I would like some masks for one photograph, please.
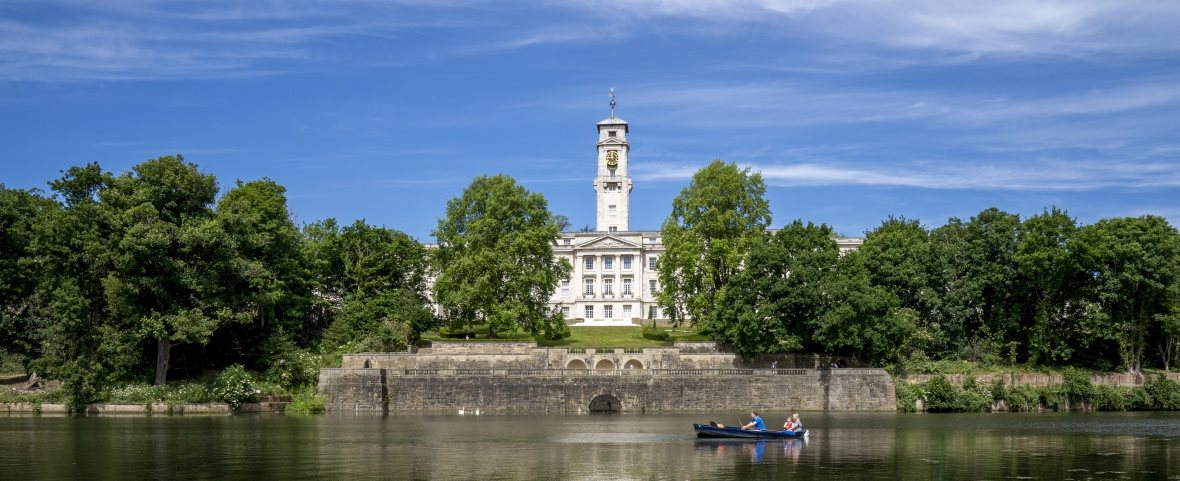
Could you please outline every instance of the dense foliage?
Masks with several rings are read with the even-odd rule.
[[[437,276],[434,282],[434,295],[444,314],[445,322],[452,328],[464,328],[474,324],[487,325],[490,337],[506,332],[524,331],[534,335],[543,334],[552,339],[564,323],[559,312],[554,312],[548,303],[560,279],[566,278],[573,269],[568,260],[553,257],[553,247],[563,228],[567,227],[565,219],[551,213],[543,196],[529,192],[504,175],[478,177],[457,197],[448,202],[445,218],[440,219],[434,234],[438,241],[434,257]]]
[[[303,392],[314,384],[319,368],[343,350],[403,350],[436,323],[426,297],[428,254],[423,244],[398,231],[358,223],[339,229],[331,218],[299,229],[288,212],[284,188],[270,179],[239,183],[220,196],[215,177],[177,155],[148,160],[117,176],[94,163],[69,169],[49,183],[50,193],[0,188],[0,354],[10,366],[15,359],[28,371],[65,383],[61,394],[73,409],[99,399],[216,400],[236,404],[257,398],[260,385],[276,391]],[[180,379],[178,387],[163,386],[171,378]],[[148,380],[160,387],[154,390],[142,384]]]
[[[360,221],[342,227],[332,218],[297,227],[287,207],[285,188],[268,179],[238,183],[222,194],[214,177],[178,155],[148,160],[121,174],[106,172],[96,163],[70,168],[49,184],[49,193],[0,188],[0,361],[64,383],[60,396],[74,408],[102,398],[175,398],[177,392],[244,403],[261,388],[298,393],[312,412],[323,403],[309,391],[319,368],[345,352],[405,350],[428,331],[516,336],[519,332],[552,340],[570,335],[561,316],[547,305],[551,293],[572,268],[553,256],[553,245],[566,221],[548,210],[545,199],[504,176],[479,177],[449,204],[435,232],[439,245],[432,249],[403,233]],[[858,250],[840,253],[832,227],[799,220],[769,231],[770,215],[760,175],[715,160],[677,197],[662,232],[666,250],[658,265],[662,289],[658,300],[675,321],[692,320],[699,331],[748,355],[801,351],[848,355],[904,373],[966,363],[1014,366],[1070,366],[1098,370],[1171,368],[1180,340],[1180,233],[1162,217],[1111,218],[1084,226],[1056,207],[1025,219],[993,208],[931,229],[912,219],[890,218],[868,233]],[[933,409],[972,410],[1003,397],[1013,407],[1047,402],[1045,392],[935,383],[921,393]],[[1174,382],[1152,379],[1140,393],[1067,382],[1063,396],[1083,397],[1104,406],[1179,406]],[[443,315],[437,317],[427,295],[432,289]],[[664,338],[668,333],[652,326],[644,337]],[[898,399],[917,399],[916,393],[901,387]]]
[[[1063,210],[1052,208],[1026,219],[991,207],[966,221],[955,218],[932,230],[913,220],[892,217],[868,233],[858,251],[840,253],[831,227],[796,221],[768,234],[742,231],[758,223],[747,207],[761,203],[724,201],[734,195],[714,192],[699,180],[709,178],[734,189],[747,174],[717,162],[702,170],[678,200],[663,232],[668,253],[660,260],[661,300],[674,313],[687,313],[701,331],[747,355],[800,351],[849,355],[902,372],[933,362],[966,361],[979,365],[1074,366],[1098,370],[1139,372],[1144,365],[1169,369],[1180,339],[1180,233],[1159,216],[1105,219],[1091,225],[1080,225]],[[750,188],[747,195],[760,198],[762,190]]]

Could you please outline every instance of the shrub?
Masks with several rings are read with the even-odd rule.
[[[911,413],[917,411],[917,401],[922,395],[921,389],[915,384],[908,382],[903,381],[895,383],[895,388],[897,411]]]
[[[217,376],[213,384],[212,394],[217,399],[228,404],[235,410],[243,403],[259,401],[260,391],[255,388],[253,376],[238,363],[228,367]]]
[[[1149,378],[1145,383],[1143,388],[1150,400],[1150,406],[1156,409],[1169,410],[1180,410],[1180,384],[1174,381],[1165,378],[1161,373],[1157,375]]]
[[[327,396],[318,393],[312,388],[301,390],[295,394],[292,400],[286,407],[286,412],[293,414],[313,414],[322,413],[326,411]]]
[[[1096,391],[1088,373],[1082,370],[1070,367],[1065,369],[1063,373],[1063,385],[1064,393],[1068,400],[1072,410],[1076,405],[1092,403],[1096,395]]]
[[[958,410],[969,412],[989,412],[992,404],[990,389],[978,384],[974,378],[969,376],[964,381],[957,400]]]
[[[1017,412],[1028,412],[1040,410],[1040,395],[1037,389],[1031,386],[1012,386],[1005,389],[1005,401],[1010,411]]]
[[[542,335],[547,340],[558,340],[570,337],[572,333],[568,325],[561,319],[547,324]]]
[[[666,341],[671,338],[671,334],[667,330],[656,328],[654,321],[652,324],[643,328],[642,336],[646,339],[657,341]]]
[[[959,393],[959,389],[948,381],[944,376],[939,375],[932,378],[925,383],[924,389],[926,393],[926,402],[927,410],[931,412],[953,412],[958,410],[959,405],[958,401]]]
[[[1128,402],[1127,400],[1129,388],[1119,386],[1105,385],[1098,385],[1095,390],[1094,404],[1096,409],[1102,411],[1123,411],[1127,409]]]
[[[323,360],[321,356],[302,349],[296,349],[279,353],[272,359],[269,367],[263,375],[263,379],[267,382],[288,389],[292,389],[304,386],[314,385],[318,379],[319,370],[323,364]]]

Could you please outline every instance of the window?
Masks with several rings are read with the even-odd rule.
[[[632,296],[632,278],[622,278],[622,295],[626,297]]]
[[[590,305],[586,305],[588,306],[585,306],[585,319],[593,319],[594,317],[594,306]]]
[[[604,308],[604,318],[607,319],[613,319],[613,306],[611,305],[605,305]]]
[[[649,256],[648,259],[648,269],[652,271],[656,271],[658,264],[658,257],[656,256]]]
[[[608,215],[611,219],[615,217],[617,212],[617,208],[616,205],[608,205]]]
[[[656,306],[652,305],[650,305],[648,311],[648,318],[651,319],[657,319],[658,312],[658,308]]]
[[[594,267],[594,256],[585,256],[584,259],[584,269],[588,270],[592,270]]]
[[[631,270],[632,266],[633,256],[629,255],[623,255],[622,258],[622,270]]]
[[[586,278],[584,281],[584,295],[587,297],[594,297],[594,285],[595,283],[593,278]]]
[[[611,232],[617,232],[617,226],[609,226],[608,231]]]
[[[561,281],[561,296],[566,298],[570,297],[570,281],[567,279]]]
[[[632,315],[631,316],[632,306],[628,304],[622,306],[622,318],[625,319],[631,319]]]
[[[613,296],[613,279],[609,278],[605,278],[607,279],[603,279],[603,296]]]
[[[657,285],[657,280],[653,279],[649,280],[649,292],[651,295],[655,295],[657,291],[658,283]]]
[[[613,266],[614,256],[603,256],[603,270],[612,270]]]
[[[563,240],[563,244],[567,246],[572,245],[572,239],[568,238],[564,238]]]
[[[562,318],[565,319],[569,319],[570,313],[570,307],[568,306],[562,306],[561,309]]]
[[[617,135],[617,131],[611,130],[609,131],[608,132],[608,137],[616,137]]]

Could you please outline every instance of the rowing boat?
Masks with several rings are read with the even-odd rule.
[[[730,427],[716,426],[709,424],[694,424],[694,430],[699,438],[734,438],[765,439],[788,439],[803,438],[808,436],[808,430],[804,430],[800,432],[780,430],[759,430],[755,429],[745,430],[738,427]]]

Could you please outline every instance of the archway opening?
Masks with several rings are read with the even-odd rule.
[[[612,361],[607,359],[604,359],[597,362],[595,366],[595,370],[604,370],[615,369],[615,365]]]
[[[584,361],[579,359],[574,359],[567,364],[566,369],[579,369],[584,370],[588,368],[588,367]]]
[[[644,368],[642,364],[639,360],[632,359],[627,361],[624,365],[624,369],[642,369]]]
[[[589,407],[589,411],[592,413],[611,413],[620,412],[622,407],[620,400],[610,395],[600,395],[591,400]]]

